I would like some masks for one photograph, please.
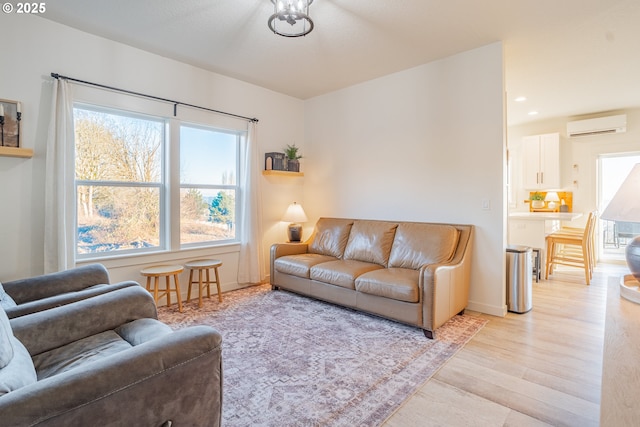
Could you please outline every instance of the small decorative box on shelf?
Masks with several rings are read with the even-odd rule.
[[[269,170],[286,171],[286,161],[284,153],[278,152],[270,152],[265,154],[265,170]]]

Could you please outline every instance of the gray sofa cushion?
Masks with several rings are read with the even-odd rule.
[[[2,283],[0,283],[0,307],[5,308],[3,309],[11,308],[16,306],[16,303],[10,295],[5,292],[3,285],[2,287]]]
[[[401,223],[397,228],[389,260],[389,267],[408,268],[418,270],[424,265],[442,263],[451,260],[457,247],[459,238],[459,231],[452,225],[419,223]]]
[[[6,367],[11,361],[14,355],[13,350],[12,342],[12,338],[14,337],[9,320],[3,308],[0,307],[0,369]]]
[[[417,303],[420,299],[418,283],[419,283],[419,271],[411,269],[397,268],[386,268],[365,273],[355,280],[355,289],[360,292],[401,301],[413,303]]]
[[[37,382],[36,373],[30,355],[22,343],[14,337],[8,317],[2,308],[0,308],[0,396],[20,388],[26,385]]]
[[[31,358],[27,350],[21,342],[14,337],[10,338],[12,342],[13,356],[9,364],[0,370],[0,396],[19,389],[25,386],[35,383],[37,380],[36,372]],[[2,424],[1,418],[0,416],[0,424]]]
[[[33,362],[35,366],[39,380],[53,376],[82,366],[88,363],[102,359],[144,343],[156,338],[172,333],[172,328],[155,319],[141,318],[124,324],[113,330],[102,332],[43,353],[33,357]]]
[[[346,246],[353,223],[353,220],[328,218],[320,218],[317,222],[314,230],[313,239],[309,244],[308,251],[311,253],[325,255],[340,258],[342,257]]]
[[[344,259],[350,259],[378,264],[386,267],[388,263],[390,252],[398,224],[381,221],[354,221],[345,250]]]

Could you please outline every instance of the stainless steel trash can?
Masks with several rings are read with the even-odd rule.
[[[507,301],[508,311],[519,313],[526,313],[532,309],[532,250],[530,247],[517,245],[509,245],[506,250],[507,262],[506,268],[507,290]]]

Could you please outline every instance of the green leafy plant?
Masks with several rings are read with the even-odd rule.
[[[302,156],[298,154],[299,148],[294,144],[292,145],[287,145],[287,146],[284,150],[284,152],[286,156],[289,160],[297,160],[303,157]]]
[[[530,198],[533,201],[542,201],[544,200],[544,196],[540,193],[538,192],[536,192],[532,194]]]

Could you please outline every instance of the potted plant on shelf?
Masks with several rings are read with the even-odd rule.
[[[299,148],[294,144],[292,145],[288,145],[284,150],[285,155],[287,159],[287,170],[293,172],[299,172],[300,166],[299,159],[302,158],[302,155],[298,154]]]
[[[538,192],[534,192],[531,196],[530,198],[531,202],[531,207],[535,209],[539,209],[544,208],[545,204],[544,200],[544,196],[540,193]]]

